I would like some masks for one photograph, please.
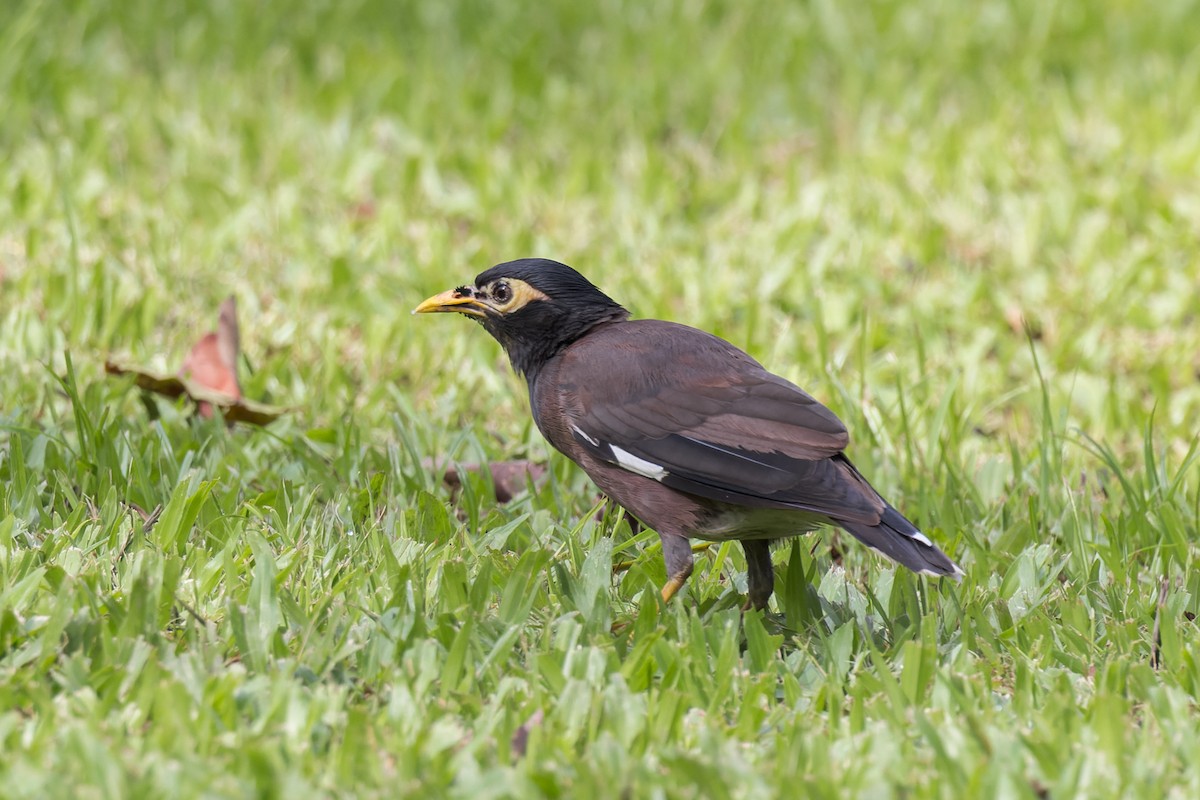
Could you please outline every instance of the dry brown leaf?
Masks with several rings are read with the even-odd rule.
[[[221,304],[217,330],[202,337],[193,347],[186,358],[178,374],[183,378],[189,378],[199,385],[228,396],[235,401],[241,399],[242,394],[237,375],[237,362],[240,351],[240,339],[236,313],[236,299],[231,295]],[[201,417],[210,418],[214,414],[211,402],[200,400],[197,405]]]
[[[514,756],[521,758],[526,755],[528,740],[531,730],[541,725],[544,720],[544,712],[537,708],[525,722],[515,730],[510,740],[510,747]]]
[[[226,420],[233,422],[240,422],[262,426],[271,422],[288,412],[286,408],[259,403],[243,398],[239,399],[207,388],[191,380],[174,375],[154,371],[108,359],[105,365],[106,372],[112,375],[133,375],[137,386],[146,391],[173,398],[185,395],[197,403],[206,403],[221,410]]]
[[[173,398],[185,395],[195,402],[202,417],[212,417],[215,408],[221,408],[226,421],[265,425],[286,413],[286,409],[254,402],[244,398],[237,375],[237,364],[240,353],[240,337],[236,314],[236,298],[230,295],[221,305],[216,332],[207,333],[193,346],[177,374],[168,375],[109,359],[105,365],[106,372],[115,375],[134,374],[138,386],[143,390]]]
[[[528,460],[489,462],[487,466],[492,479],[496,500],[501,503],[506,503],[526,488],[529,482],[537,483],[544,477],[547,467],[543,464]],[[444,461],[426,460],[422,463],[427,469],[443,471],[443,480],[453,493],[461,488],[462,482],[460,470],[478,473],[481,467],[478,463],[448,464]]]

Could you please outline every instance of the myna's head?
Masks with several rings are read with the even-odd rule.
[[[549,259],[521,259],[496,265],[478,275],[472,285],[464,285],[431,297],[420,304],[413,313],[455,312],[476,319],[504,347],[515,369],[531,378],[545,361],[597,325],[627,319],[628,312],[569,266]]]

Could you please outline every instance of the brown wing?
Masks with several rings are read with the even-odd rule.
[[[689,494],[747,506],[801,509],[868,524],[878,524],[885,503],[840,455],[849,438],[843,423],[829,410],[793,384],[764,370],[753,358],[723,340],[692,328],[662,321],[642,320],[601,328],[564,351],[557,388],[566,405],[570,429],[577,442],[596,457]]]

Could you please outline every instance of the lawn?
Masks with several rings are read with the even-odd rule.
[[[913,0],[909,2],[513,2],[9,0],[0,18],[0,798],[259,797],[1200,797],[1200,546],[1200,261],[1200,3]],[[676,320],[720,334],[827,403],[851,429],[850,458],[967,571],[961,584],[915,577],[829,530],[776,549],[777,594],[766,614],[741,614],[746,567],[738,546],[703,553],[685,592],[664,607],[658,537],[632,527],[531,425],[524,387],[485,332],[459,318],[410,316],[417,302],[501,261],[532,254],[570,262],[638,316]],[[144,400],[130,379],[105,376],[109,356],[173,373],[230,293],[239,301],[245,394],[289,411],[265,429],[195,417],[186,402]],[[480,461],[548,461],[548,478],[500,505],[488,478],[471,474],[453,495],[429,460]]]

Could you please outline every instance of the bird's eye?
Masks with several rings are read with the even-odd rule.
[[[509,302],[512,297],[512,291],[509,285],[502,281],[495,284],[492,288],[492,296],[496,302],[503,304]]]

